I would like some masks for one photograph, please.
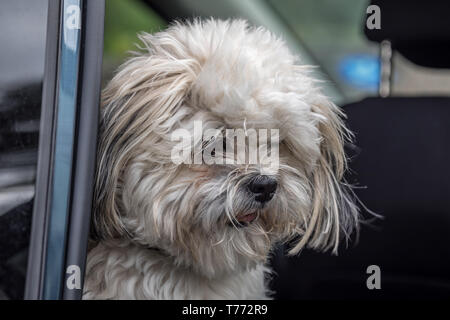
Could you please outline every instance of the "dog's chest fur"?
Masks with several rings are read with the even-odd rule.
[[[131,244],[120,245],[105,243],[100,243],[91,250],[88,256],[84,293],[83,299],[267,299],[267,289],[265,285],[265,274],[270,270],[261,264],[250,270],[230,273],[216,278],[210,279],[197,274],[185,268],[175,266],[170,258],[155,250],[151,250]]]

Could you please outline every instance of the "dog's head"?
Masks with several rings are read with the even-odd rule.
[[[98,164],[94,209],[94,227],[99,238],[127,237],[145,246],[160,248],[173,257],[180,266],[189,267],[210,276],[226,271],[249,267],[266,259],[273,242],[297,239],[290,252],[294,254],[305,246],[317,249],[336,249],[342,233],[348,235],[357,223],[357,209],[349,198],[341,181],[346,165],[343,145],[349,135],[342,122],[339,109],[320,93],[308,67],[296,65],[296,60],[282,41],[263,28],[249,28],[244,21],[208,21],[174,25],[164,32],[141,35],[143,50],[123,65],[104,91],[102,104]],[[266,148],[268,156],[276,155],[276,165],[259,160],[249,163],[248,151],[241,162],[205,163],[203,155],[239,156],[238,150],[249,151],[250,135],[262,132],[271,137],[269,145],[260,138],[252,145],[258,150]],[[192,147],[183,161],[174,161],[175,150],[185,151],[186,142],[175,135],[180,129],[195,133],[186,140]],[[244,139],[237,138],[236,149],[230,152],[228,128],[244,134]],[[239,145],[246,144],[241,150]]]

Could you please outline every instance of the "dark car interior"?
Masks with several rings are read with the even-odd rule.
[[[298,257],[288,257],[283,254],[283,248],[279,249],[272,262],[276,271],[272,284],[278,299],[348,299],[443,298],[448,297],[450,286],[450,249],[448,245],[448,235],[450,231],[450,172],[448,168],[450,157],[448,146],[450,137],[450,97],[427,96],[410,98],[404,97],[370,98],[343,106],[349,127],[355,134],[355,147],[349,146],[350,168],[346,181],[355,186],[354,191],[364,205],[383,217],[379,219],[371,219],[366,210],[361,208],[363,215],[371,223],[362,225],[358,243],[351,243],[348,248],[341,247],[338,257],[306,250]],[[422,1],[371,1],[383,8],[383,26],[381,30],[364,30],[370,40],[380,42],[387,40],[391,42],[392,48],[418,64],[438,68],[450,68],[450,24],[443,13],[449,8],[445,2],[435,2],[431,5]],[[382,275],[382,290],[368,290],[363,279],[368,277],[365,269],[372,264],[379,265]],[[406,21],[415,21],[408,25],[398,23],[399,15]]]

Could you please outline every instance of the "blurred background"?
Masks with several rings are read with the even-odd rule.
[[[137,33],[144,31],[152,33],[162,30],[174,19],[187,19],[195,17],[242,18],[257,26],[261,25],[266,27],[282,37],[295,53],[299,55],[303,63],[317,66],[317,76],[326,81],[324,85],[326,93],[339,105],[360,100],[365,97],[378,95],[380,75],[380,44],[368,40],[364,33],[364,27],[366,19],[366,10],[370,3],[366,0],[343,0],[339,1],[329,0],[249,0],[243,1],[235,0],[219,1],[197,0],[146,1],[142,0],[106,0],[104,63],[104,82],[108,80],[117,66],[128,56],[127,52],[136,50]],[[391,95],[426,95],[441,94],[450,95],[450,70],[421,67],[410,62],[400,54],[394,53],[392,64],[395,65],[391,87]]]
[[[338,105],[344,106],[380,96],[383,58],[380,41],[370,41],[365,32],[366,11],[370,1],[359,0],[177,0],[106,0],[103,70],[103,84],[107,83],[119,65],[136,49],[137,33],[143,31],[153,33],[163,30],[175,19],[187,19],[195,17],[242,18],[257,26],[264,26],[283,38],[304,64],[315,65],[316,77],[322,79],[325,93]],[[22,298],[24,284],[36,171],[47,21],[47,0],[1,0],[0,5],[0,130],[0,298]],[[407,164],[407,170],[400,177],[404,190],[417,184],[415,190],[397,199],[421,199],[425,189],[433,194],[427,200],[431,205],[422,207],[420,203],[415,207],[425,211],[434,203],[442,203],[442,209],[448,214],[448,188],[447,170],[442,169],[447,153],[439,151],[448,147],[448,119],[440,113],[450,109],[448,98],[450,94],[450,67],[430,67],[414,63],[392,47],[388,47],[389,72],[388,95],[391,99],[396,97],[415,98],[440,97],[440,101],[422,100],[429,112],[424,115],[419,112],[403,117],[409,111],[392,105],[392,110],[405,110],[398,122],[386,122],[381,127],[370,129],[372,135],[364,148],[383,155],[383,146],[370,144],[379,138],[387,141],[400,135],[392,128],[403,128],[400,134],[406,140],[398,140],[387,157],[392,162],[384,162],[372,155],[368,166],[354,168],[366,172],[372,171],[386,182]],[[427,251],[447,258],[433,260],[440,269],[431,271],[433,283],[440,283],[444,269],[448,264],[448,250],[441,247],[443,237],[434,239],[430,246],[422,246],[417,255],[417,262],[425,264]],[[279,297],[289,298],[322,297],[315,290],[298,293],[281,282],[274,286],[281,292]],[[277,258],[275,264],[277,271],[293,275],[297,269],[305,268],[294,261]],[[369,129],[372,115],[368,112],[361,117],[351,118],[349,123],[361,126],[360,140],[364,146],[364,129]],[[429,233],[448,233],[449,218],[446,214],[431,227]],[[435,154],[419,145],[409,145],[408,151],[396,148],[412,138],[430,144],[435,148]],[[411,149],[434,160],[423,170],[423,161],[414,166],[415,154]],[[406,10],[395,12],[398,24],[407,23],[408,4],[420,1],[404,2]],[[375,183],[375,189],[392,195],[402,188]],[[384,214],[395,199],[385,207],[383,201],[366,199]],[[329,262],[324,260],[317,263],[311,258],[305,262],[308,271]],[[375,237],[365,244],[380,243],[375,253],[381,255],[386,243]],[[426,13],[434,4],[421,1],[415,12]],[[425,35],[434,39],[433,17],[422,20],[431,26],[430,33]],[[435,172],[434,168],[441,168],[432,175],[415,177],[414,171]],[[414,136],[418,132],[434,132],[436,127],[437,137]],[[416,40],[414,28],[403,32],[407,39]],[[425,219],[421,216],[416,218],[417,230],[427,227],[419,224]],[[449,41],[450,35],[436,29],[437,34]],[[415,248],[404,247],[401,251],[413,254]],[[393,229],[392,233],[401,236],[405,229]],[[420,100],[402,100],[404,105],[413,104]],[[294,285],[305,282],[292,276]],[[438,286],[447,290],[450,286],[448,282]],[[402,225],[406,217],[400,216],[397,223]],[[433,127],[422,126],[421,119],[428,119],[425,123]],[[402,126],[405,122],[415,124],[407,128]],[[391,117],[390,111],[386,111],[384,120]],[[386,259],[395,260],[395,251]],[[380,133],[388,131],[392,136],[384,136]],[[428,283],[421,274],[420,283]],[[385,100],[384,105],[388,106],[391,100]],[[414,231],[409,238],[414,242]],[[444,21],[440,15],[435,21]],[[353,106],[346,109],[351,114]],[[441,105],[434,112],[436,103]],[[382,6],[382,27],[384,14]],[[394,238],[388,238],[399,245]],[[428,61],[434,60],[431,54]],[[437,244],[438,252],[433,251]],[[437,6],[443,12],[449,12]]]

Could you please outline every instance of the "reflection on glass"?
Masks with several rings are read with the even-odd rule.
[[[2,46],[0,53],[0,299],[19,299],[23,296],[27,257],[27,249],[29,240],[37,156],[42,80],[44,68],[45,45],[47,13],[47,0],[1,0],[0,5],[0,40]]]

